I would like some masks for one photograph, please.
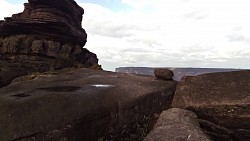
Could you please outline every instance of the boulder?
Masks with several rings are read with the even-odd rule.
[[[176,81],[165,81],[157,80],[153,77],[109,72],[81,68],[83,69],[64,69],[56,72],[38,73],[32,74],[15,79],[11,84],[0,89],[0,141],[14,140],[63,141],[93,141],[114,137],[128,133],[146,118],[152,116],[156,113],[160,113],[164,109],[171,104],[175,89]]]
[[[191,76],[183,78],[177,87],[175,95],[173,101],[172,106],[178,108],[183,108],[191,110],[197,114],[200,120],[201,127],[210,135],[212,139],[222,141],[234,140],[235,141],[243,141],[250,140],[250,74],[250,70],[245,71],[227,72],[219,73],[215,73],[205,74],[197,76],[191,77]]]
[[[197,117],[193,112],[187,110],[176,108],[172,108],[170,109],[162,112],[152,131],[148,134],[144,141],[211,141],[211,140],[202,130],[199,125]]]
[[[173,78],[174,74],[172,70],[165,68],[156,68],[155,70],[154,68],[154,73],[156,78],[158,79],[165,80],[173,80]]]

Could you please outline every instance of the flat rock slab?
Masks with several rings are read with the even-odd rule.
[[[202,130],[199,125],[198,120],[196,114],[190,111],[182,109],[176,108],[172,108],[170,109],[162,112],[154,128],[147,136],[144,141],[212,141]]]
[[[195,112],[201,120],[201,124],[209,135],[215,140],[221,140],[219,141],[228,140],[241,141],[250,140],[250,71],[238,71],[234,72],[229,72],[217,73],[205,74],[197,76],[191,77],[186,77],[181,80],[177,87],[176,93],[173,100],[172,106],[178,108],[183,108],[191,110]]]
[[[153,77],[142,76],[85,69],[69,69],[51,73],[31,75],[16,79],[10,85],[0,89],[0,140],[45,140],[52,141],[64,140],[71,141],[96,140],[99,138],[110,134],[119,133],[125,128],[129,128],[146,116],[152,115],[159,112],[163,109],[171,104],[176,85],[176,81],[165,81],[157,80]]]

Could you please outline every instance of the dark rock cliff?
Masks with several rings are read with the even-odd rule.
[[[77,67],[81,66],[88,67],[98,65],[98,60],[96,55],[85,48],[82,48],[85,44],[87,40],[87,35],[81,24],[84,11],[74,0],[29,0],[29,2],[24,4],[24,11],[20,13],[11,15],[13,17],[7,17],[4,21],[0,21],[0,87],[4,86],[10,83],[13,78],[37,71],[41,72],[71,67]],[[10,73],[8,72],[12,72],[11,75],[5,75]],[[11,68],[16,68],[13,72]]]

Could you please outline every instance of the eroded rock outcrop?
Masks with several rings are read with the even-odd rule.
[[[25,7],[22,13],[15,14],[10,17],[5,18],[5,21],[1,23],[0,30],[0,36],[7,37],[5,36],[10,36],[18,34],[35,34],[37,38],[42,38],[42,39],[46,38],[51,39],[58,41],[62,43],[70,43],[76,45],[84,46],[86,42],[87,36],[86,31],[81,27],[82,17],[84,13],[84,9],[77,5],[77,3],[73,0],[29,0],[29,3],[24,4]]]
[[[96,55],[83,47],[87,40],[87,35],[81,24],[84,11],[74,0],[29,0],[29,3],[24,4],[25,7],[23,12],[11,16],[4,19],[6,20],[0,22],[0,59],[6,63],[1,63],[0,67],[0,78],[2,73],[6,73],[6,68],[11,71],[9,66],[4,66],[4,64],[9,64],[16,65],[13,67],[22,67],[22,73],[18,73],[18,75],[11,75],[9,78],[23,74],[34,70],[40,72],[65,68],[82,66],[89,67],[94,65],[98,65],[98,60]],[[9,80],[5,81],[7,79],[0,79],[0,87],[9,84]]]
[[[243,141],[250,140],[250,71],[239,71],[235,72],[231,72],[217,73],[205,74],[198,76],[190,77],[186,77],[182,79],[177,88],[173,101],[172,105],[173,107],[189,109],[196,113],[198,115],[201,126],[212,139],[216,141],[227,141],[231,140],[236,141]]]

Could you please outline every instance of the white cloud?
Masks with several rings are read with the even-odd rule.
[[[23,4],[12,4],[7,2],[9,1],[4,0],[0,0],[0,10],[1,8],[0,16],[0,20],[3,20],[5,16],[6,17],[11,17],[13,13],[14,14],[19,13],[23,11]],[[23,0],[22,0],[22,1],[26,2]]]
[[[248,7],[250,4],[247,0],[222,0],[218,1],[214,0],[191,0],[187,1],[181,0],[159,0],[155,1],[149,0],[121,0],[135,9],[126,13],[122,12],[115,13],[107,9],[104,11],[98,6],[90,4],[84,4],[85,11],[89,11],[85,15],[84,25],[89,35],[89,41],[86,47],[98,54],[101,63],[105,69],[114,69],[107,60],[114,59],[119,63],[114,67],[127,66],[176,66],[180,67],[184,66],[195,67],[233,67],[250,68],[245,62],[250,59],[244,52],[249,52],[250,34],[249,24],[250,10]],[[153,10],[149,13],[144,11],[146,6],[146,8],[150,5]],[[100,16],[99,7],[102,12],[105,16]],[[107,40],[108,36],[113,40]],[[110,50],[108,53],[102,50]],[[114,58],[111,56],[117,56]]]
[[[122,11],[115,12],[99,5],[87,3],[78,3],[86,10],[83,19],[83,26],[86,30],[88,34],[88,41],[85,47],[97,54],[103,68],[109,70],[114,70],[114,68],[124,66],[141,66],[164,67],[168,66],[173,67],[211,67],[250,68],[249,62],[250,60],[250,18],[249,0],[172,0],[120,0],[134,9],[126,12]],[[5,2],[0,0],[0,10],[4,6],[9,13],[1,14],[0,17],[6,16],[16,12],[9,12],[7,9],[15,7]],[[22,11],[22,5],[20,10],[16,11]]]

